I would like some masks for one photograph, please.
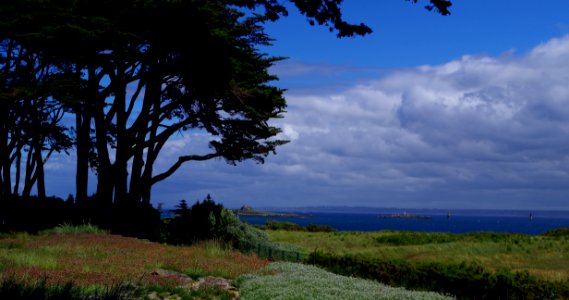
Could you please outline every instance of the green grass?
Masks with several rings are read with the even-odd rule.
[[[569,239],[565,236],[561,237],[535,236],[501,233],[474,233],[464,234],[401,232],[391,231],[369,232],[336,232],[332,233],[316,232],[280,231],[267,231],[272,241],[279,243],[291,244],[299,247],[306,253],[317,251],[339,255],[354,255],[366,258],[384,260],[402,260],[410,262],[428,262],[450,264],[459,264],[463,262],[476,263],[489,270],[510,269],[514,271],[522,271],[526,270],[531,274],[548,280],[569,280]]]
[[[390,287],[371,281],[337,275],[312,266],[294,263],[280,262],[271,264],[256,275],[246,275],[238,279],[242,300],[286,300],[290,299],[301,300],[306,299],[333,300],[356,299],[360,300],[373,299],[451,299],[439,294],[428,292],[416,292],[403,289]]]
[[[43,231],[39,233],[45,235],[54,234],[107,234],[108,231],[100,229],[96,226],[88,223],[80,225],[62,224],[54,228]]]
[[[0,299],[5,295],[22,295],[47,293],[53,295],[71,295],[69,299],[78,299],[88,295],[129,295],[137,298],[166,297],[181,299],[231,299],[232,294],[215,288],[202,288],[198,290],[190,290],[149,278],[150,271],[159,268],[183,273],[195,279],[207,276],[218,276],[236,280],[243,299],[441,299],[445,297],[434,293],[409,291],[401,288],[393,288],[372,281],[336,275],[315,267],[293,263],[274,263],[267,266],[268,262],[253,255],[246,255],[230,249],[219,240],[206,241],[192,246],[173,246],[108,234],[88,224],[77,228],[66,225],[35,235],[17,233],[0,237],[0,288]],[[510,253],[519,253],[518,248],[531,246],[530,252],[540,250],[539,254],[554,253],[561,244],[568,250],[567,238],[526,237],[479,235],[456,237],[429,235],[421,237],[411,233],[383,232],[368,233],[360,232],[305,232],[267,231],[274,241],[291,243],[284,248],[300,250],[307,254],[315,249],[324,250],[331,253],[365,255],[369,257],[387,257],[414,260],[428,259],[441,260],[437,256],[446,251],[452,251],[445,258],[462,251],[465,256],[483,257],[493,245],[497,250],[510,246]],[[272,255],[279,256],[280,250],[274,250]],[[465,244],[475,245],[465,249]],[[73,284],[67,284],[73,278]]]

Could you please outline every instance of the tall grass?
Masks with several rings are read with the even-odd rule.
[[[53,234],[13,236],[0,239],[0,282],[12,276],[34,282],[45,278],[48,285],[66,282],[71,279],[79,286],[109,286],[122,282],[153,282],[151,271],[160,268],[167,268],[182,272],[198,273],[203,276],[212,275],[222,275],[228,278],[235,278],[240,275],[252,272],[266,265],[268,262],[255,256],[247,255],[228,249],[218,241],[207,242],[192,246],[177,246],[165,245],[132,238],[106,234]],[[70,230],[74,233],[82,230]]]
[[[64,284],[50,285],[44,280],[40,280],[32,283],[19,280],[11,277],[0,282],[0,299],[54,300],[80,299],[99,300],[108,300],[133,299],[135,290],[134,286],[121,284],[109,287],[105,289],[89,290],[80,287],[70,282]]]
[[[51,229],[48,229],[40,232],[40,234],[45,234],[43,235],[50,234],[106,234],[110,232],[100,229],[95,225],[89,224],[91,223],[86,223],[81,225],[77,225],[69,224],[65,223],[57,226]]]

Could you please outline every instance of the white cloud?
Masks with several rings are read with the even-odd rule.
[[[284,121],[286,130],[299,133],[291,144],[284,147],[276,157],[271,159],[271,169],[281,170],[288,175],[291,168],[303,171],[295,172],[295,178],[283,176],[287,180],[302,180],[314,174],[326,174],[326,184],[341,186],[361,187],[361,193],[375,192],[378,197],[384,192],[395,190],[402,193],[417,192],[416,197],[422,198],[419,191],[447,191],[451,202],[452,191],[463,189],[485,190],[558,189],[560,199],[569,195],[569,170],[566,163],[569,154],[569,35],[540,44],[527,54],[519,57],[505,56],[496,58],[483,56],[465,56],[458,60],[437,66],[422,66],[415,69],[398,71],[379,79],[355,86],[340,93],[319,94],[318,90],[306,95],[293,94],[288,97],[290,109]],[[492,199],[482,199],[481,205],[489,205],[505,195],[499,193]],[[539,208],[539,199],[535,199],[535,206]],[[563,202],[558,205],[569,208]]]

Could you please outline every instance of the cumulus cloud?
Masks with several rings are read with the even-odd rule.
[[[373,205],[398,205],[389,199],[383,199],[382,195],[397,193],[409,195],[424,202],[424,206],[430,206],[429,194],[445,197],[448,205],[463,206],[455,196],[472,190],[470,201],[477,201],[484,206],[496,205],[505,207],[518,200],[537,208],[541,206],[539,197],[530,199],[519,193],[503,194],[504,190],[517,191],[532,190],[531,196],[536,197],[542,191],[558,190],[557,194],[546,196],[564,200],[569,193],[569,35],[538,45],[528,53],[520,56],[506,55],[502,57],[469,56],[437,66],[424,66],[392,73],[384,77],[354,86],[340,93],[321,94],[317,91],[304,95],[295,94],[288,97],[289,112],[281,124],[287,131],[295,133],[295,140],[267,165],[267,172],[281,171],[287,180],[305,180],[318,177],[319,183],[340,187],[360,188],[360,195],[342,194],[345,203],[358,203],[358,197],[370,199],[369,192],[378,200]],[[558,202],[558,207],[566,207],[563,202]]]

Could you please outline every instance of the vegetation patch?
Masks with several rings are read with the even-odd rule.
[[[242,300],[248,300],[309,299],[336,299],[340,300],[349,299],[447,299],[451,298],[430,292],[415,292],[386,286],[373,281],[336,275],[313,266],[286,262],[272,263],[256,275],[247,275],[240,277],[239,284]]]
[[[235,278],[243,274],[252,272],[266,265],[267,261],[250,255],[246,255],[233,250],[211,249],[215,243],[187,246],[171,246],[138,239],[107,234],[58,234],[34,236],[25,235],[24,239],[19,239],[15,236],[9,239],[0,239],[0,281],[16,278],[32,283],[43,280],[49,285],[64,283],[71,279],[79,286],[112,286],[122,282],[150,282],[149,271],[160,268],[168,268],[183,272],[198,273],[203,276],[212,275],[222,275],[228,278]],[[2,245],[15,243],[16,240],[21,245],[17,250]]]
[[[313,224],[309,224],[305,226],[300,225],[292,222],[270,220],[265,222],[264,229],[273,230],[297,231],[318,232],[335,232],[336,230],[330,226],[326,225]]]
[[[44,280],[40,280],[35,282],[28,282],[16,279],[12,277],[4,280],[0,284],[0,299],[16,299],[39,300],[86,299],[94,300],[103,299],[109,300],[114,299],[133,299],[135,290],[134,286],[122,284],[108,287],[103,289],[86,289],[69,282],[63,284],[51,285]]]
[[[478,232],[457,234],[453,233],[437,232],[390,231],[385,232],[387,233],[376,238],[376,241],[381,244],[401,246],[402,245],[415,245],[436,244],[458,242],[492,242],[496,243],[501,242],[511,242],[515,244],[522,242],[526,242],[531,240],[531,236],[522,234],[491,232]]]
[[[569,237],[569,227],[563,227],[565,228],[560,228],[547,231],[548,232],[543,233],[543,236],[554,237]]]
[[[413,264],[426,263],[459,265],[463,263],[469,264],[474,263],[491,272],[507,269],[517,272],[527,271],[530,275],[551,281],[565,281],[569,279],[569,239],[545,236],[536,236],[502,233],[483,233],[461,234],[431,233],[383,231],[373,232],[336,232],[332,233],[287,231],[267,231],[273,242],[298,246],[305,255],[315,251],[340,256],[352,256],[367,260],[394,261],[405,261]]]
[[[311,253],[309,261],[335,273],[373,279],[392,286],[403,286],[409,289],[434,291],[453,295],[461,299],[569,299],[569,281],[552,281],[541,279],[531,275],[527,271],[515,272],[505,269],[492,272],[475,263],[450,264],[446,263],[411,263],[403,260],[385,261],[367,258],[348,256],[337,256],[320,253]]]
[[[101,229],[97,226],[89,223],[85,223],[80,225],[75,225],[68,223],[64,223],[53,228],[41,231],[40,234],[106,234],[110,231]]]

